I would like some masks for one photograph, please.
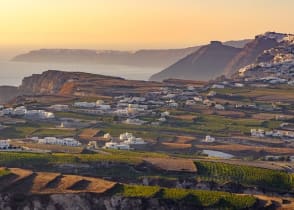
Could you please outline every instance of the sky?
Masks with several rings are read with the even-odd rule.
[[[192,46],[206,43],[212,40],[219,40],[223,41],[250,38],[267,31],[294,33],[294,0],[0,0],[0,49],[51,48],[78,48],[101,49],[123,49],[133,50],[143,48],[175,48]]]

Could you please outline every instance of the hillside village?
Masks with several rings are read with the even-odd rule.
[[[253,194],[254,201],[252,205],[262,205],[264,196],[273,196],[267,206],[276,207],[294,203],[290,198],[294,192],[293,178],[294,168],[294,88],[292,47],[293,41],[292,36],[270,33],[262,35],[263,39],[274,39],[278,46],[265,52],[252,64],[241,69],[231,77],[222,76],[207,82],[189,80],[169,79],[162,82],[135,81],[114,77],[73,72],[47,71],[40,75],[25,78],[20,88],[26,90],[25,94],[18,95],[14,99],[0,105],[0,161],[11,173],[18,168],[64,174],[55,179],[57,188],[64,192],[71,190],[91,188],[87,181],[76,180],[68,187],[62,189],[64,176],[84,175],[103,179],[116,183],[123,183],[120,187],[138,186],[143,187],[171,187],[179,190],[213,190],[225,193]],[[39,172],[29,176],[31,180],[38,180]],[[282,196],[284,200],[276,201]]]

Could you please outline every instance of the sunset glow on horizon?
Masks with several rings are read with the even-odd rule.
[[[143,0],[40,0],[10,0],[0,2],[0,28],[1,36],[0,47],[12,47],[21,46],[41,48],[58,48],[62,47],[73,48],[133,49],[144,48],[169,48],[186,47],[206,43],[212,40],[235,40],[249,38],[266,31],[274,31],[288,33],[294,33],[294,20],[294,13],[290,10],[294,9],[294,1],[288,0],[250,0],[244,1],[232,0]]]

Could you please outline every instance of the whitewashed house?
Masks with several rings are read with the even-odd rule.
[[[27,110],[24,106],[20,106],[22,107],[17,107],[13,110],[12,115],[17,116],[22,116],[26,114]]]
[[[43,110],[28,110],[25,115],[26,117],[31,118],[47,119],[51,119],[55,118],[55,117],[54,113],[51,112],[47,112]]]
[[[209,135],[208,134],[202,142],[210,143],[215,142],[215,138]]]
[[[9,149],[11,145],[10,144],[10,140],[0,140],[0,150],[5,150]]]
[[[166,111],[161,113],[161,117],[166,117],[170,116],[170,112]]]
[[[226,87],[224,85],[220,84],[214,84],[214,86],[213,84],[211,88],[214,89],[223,89]]]
[[[139,119],[133,119],[129,118],[124,121],[123,122],[124,124],[135,125],[142,125],[146,123],[147,122]]]
[[[97,100],[96,102],[96,106],[103,105],[104,105],[104,101],[102,100]]]
[[[104,134],[103,138],[108,140],[112,140],[112,136],[108,133],[107,133],[105,134]]]
[[[251,129],[251,136],[256,137],[264,137],[265,133],[266,132],[262,129]]]
[[[53,137],[46,137],[43,139],[39,139],[38,142],[40,144],[53,144],[66,146],[70,146],[74,147],[81,146],[81,143],[73,138],[62,138],[64,139]]]
[[[133,136],[134,137],[129,138],[123,142],[124,144],[131,145],[143,145],[148,144],[141,138],[137,138]]]
[[[196,96],[193,98],[195,102],[203,102],[203,98],[200,96]]]
[[[57,104],[53,105],[48,108],[51,109],[55,111],[65,111],[69,110],[69,105]]]
[[[132,149],[130,147],[130,145],[121,143],[111,142],[107,142],[103,148],[106,149],[111,149],[124,150],[128,150]]]
[[[92,102],[75,102],[74,105],[74,107],[85,108],[95,108],[96,107],[96,103]]]
[[[217,93],[214,91],[210,91],[207,95],[208,97],[212,97],[216,96]]]
[[[133,137],[133,134],[131,133],[125,132],[127,133],[120,134],[119,138],[121,141],[128,140],[128,139]]]
[[[215,109],[220,110],[225,110],[225,107],[224,106],[220,104],[216,104],[215,107]]]

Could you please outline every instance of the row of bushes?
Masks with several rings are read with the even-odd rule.
[[[215,181],[222,180],[231,181],[251,186],[257,186],[266,189],[278,190],[283,191],[289,191],[294,189],[294,175],[283,171],[265,169],[249,166],[245,166],[228,164],[219,162],[215,162],[197,161],[196,163],[198,171],[199,176],[209,177]]]
[[[252,196],[244,195],[238,195],[230,193],[224,192],[209,191],[197,190],[191,190],[171,188],[163,188],[156,186],[151,186],[129,185],[120,185],[117,189],[115,193],[119,193],[126,197],[146,198],[150,198],[155,197],[155,198],[172,200],[177,202],[182,201],[185,203],[189,203],[196,206],[203,207],[207,207],[216,208],[223,207],[227,209],[232,209],[236,210],[249,208],[254,206],[256,202],[256,198]]]

